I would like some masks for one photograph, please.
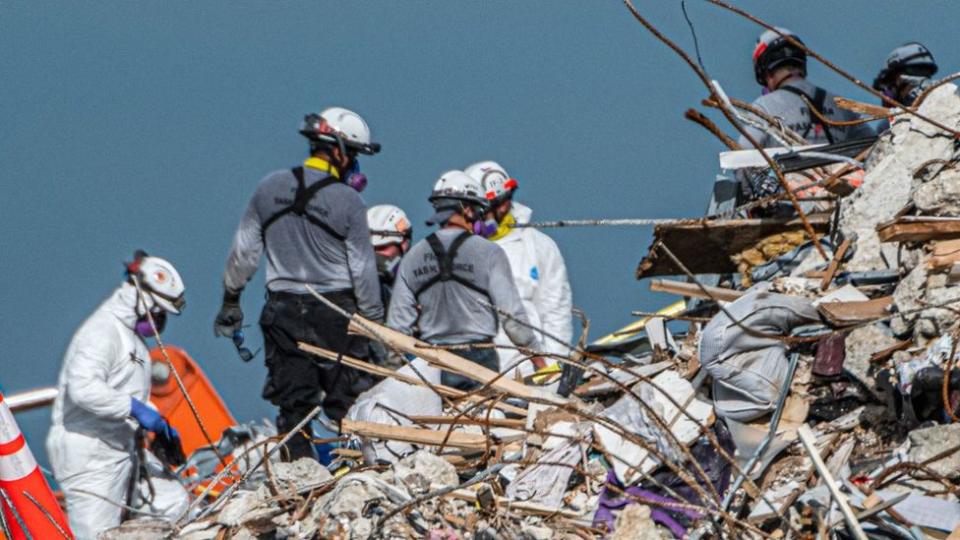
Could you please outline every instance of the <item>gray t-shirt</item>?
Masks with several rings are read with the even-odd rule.
[[[248,205],[235,235],[224,273],[224,287],[232,292],[241,290],[256,272],[261,256],[265,250],[267,261],[266,277],[268,290],[307,294],[303,284],[309,284],[320,292],[354,290],[359,313],[369,319],[382,322],[384,314],[374,252],[369,237],[365,203],[356,190],[339,181],[315,193],[306,210],[346,239],[342,241],[304,217],[290,213],[274,221],[263,234],[262,225],[275,214],[293,203],[298,181],[288,168],[268,174],[259,184]],[[308,187],[328,176],[328,172],[304,166],[304,185]]]
[[[417,243],[403,259],[400,266],[388,312],[388,326],[407,334],[412,334],[414,325],[418,325],[421,339],[436,344],[450,344],[483,341],[492,341],[498,330],[498,317],[479,301],[490,303],[524,323],[529,322],[513,279],[508,259],[502,248],[494,243],[472,234],[460,247],[454,260],[454,273],[489,293],[489,297],[456,281],[440,281],[422,292],[418,299],[414,293],[440,272],[437,258],[426,239]],[[515,345],[540,350],[538,339],[529,328],[505,317],[503,321],[504,330]],[[440,229],[436,234],[445,249],[449,249],[454,239],[462,233],[461,228]]]
[[[790,86],[802,91],[813,103],[817,87],[803,78],[795,77],[786,82],[778,89],[755,100],[753,105],[770,115],[781,119],[784,126],[796,132],[811,144],[824,144],[830,142],[819,122],[811,122],[817,118],[812,116],[804,100],[799,96],[783,88],[783,86]],[[867,123],[854,126],[827,126],[835,143],[869,137],[875,134]],[[838,107],[834,102],[834,95],[827,91],[821,113],[828,119],[840,121],[856,120],[860,117],[852,112]],[[757,140],[763,148],[781,146],[779,142],[765,132],[746,124],[745,129]],[[742,148],[751,149],[753,145],[742,135],[738,142]]]

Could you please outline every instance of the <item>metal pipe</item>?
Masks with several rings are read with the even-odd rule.
[[[16,413],[52,405],[59,392],[56,387],[44,387],[18,393],[11,395],[5,395],[4,400],[9,406],[12,412]]]

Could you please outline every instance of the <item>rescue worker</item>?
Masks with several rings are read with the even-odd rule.
[[[66,351],[58,380],[58,394],[53,405],[51,425],[46,444],[54,475],[64,494],[70,527],[79,540],[94,539],[101,532],[120,524],[124,505],[143,508],[172,520],[178,517],[188,506],[188,494],[172,476],[149,479],[155,496],[148,501],[138,479],[141,465],[152,467],[155,474],[162,470],[155,457],[144,449],[145,464],[138,459],[137,431],[138,426],[183,453],[178,434],[150,404],[151,362],[145,339],[164,329],[167,314],[179,315],[184,306],[184,285],[179,274],[170,262],[138,252],[133,263],[127,264],[127,279],[93,313],[74,334]]]
[[[931,52],[922,44],[915,42],[909,42],[894,49],[888,56],[883,67],[878,74],[873,83],[874,89],[906,106],[911,106],[922,92],[933,84],[933,76],[938,72],[938,67]],[[889,128],[889,122],[885,119],[878,128],[878,132],[884,131]],[[889,105],[883,102],[884,107]]]
[[[509,176],[503,167],[492,161],[482,161],[469,166],[463,171],[480,184],[490,205],[489,215],[497,222],[497,231],[488,238],[503,248],[509,261],[513,277],[529,320],[533,326],[560,340],[538,335],[544,352],[565,356],[569,355],[572,336],[572,295],[564,260],[556,243],[547,235],[537,229],[525,227],[515,229],[513,225],[529,223],[532,213],[531,209],[513,200],[518,186],[517,180]],[[498,350],[501,371],[513,368],[524,377],[533,371],[530,362],[518,363],[524,356],[515,350],[503,348]],[[510,345],[509,339],[501,327],[495,339],[497,345]]]
[[[839,121],[857,120],[857,114],[835,106],[833,94],[807,81],[806,52],[783,37],[788,36],[801,43],[799,36],[784,28],[778,28],[779,33],[769,30],[761,33],[753,54],[754,76],[762,88],[762,95],[753,102],[753,106],[779,120],[782,126],[794,131],[811,144],[831,144],[874,136],[872,128],[865,124],[846,126],[827,125],[812,113],[807,101],[827,119]],[[779,193],[783,188],[775,175],[765,169],[761,171],[738,171],[740,190],[740,204]],[[781,125],[770,126],[766,131],[745,123],[744,129],[761,147],[777,147],[783,145],[767,131],[778,132]],[[782,203],[754,211],[755,217],[768,217],[793,214],[793,207]],[[740,135],[739,144],[742,148],[753,148],[746,136]]]
[[[420,339],[436,345],[468,345],[455,353],[491,370],[498,371],[499,363],[496,351],[490,347],[498,330],[498,313],[483,303],[491,305],[512,316],[503,320],[504,331],[514,345],[539,351],[540,343],[533,331],[522,323],[529,322],[512,276],[508,259],[502,248],[482,237],[481,233],[488,232],[491,224],[483,222],[488,205],[479,183],[463,172],[453,170],[445,173],[438,180],[429,199],[436,211],[426,224],[438,225],[440,229],[415,245],[401,262],[388,313],[388,326],[409,335],[414,334],[414,324],[418,326]],[[464,377],[444,372],[440,381],[445,385],[467,390],[477,386],[475,382]],[[538,356],[533,361],[538,368],[545,366],[544,360]]]
[[[399,266],[403,256],[410,248],[412,236],[412,227],[404,211],[396,206],[388,204],[381,204],[369,208],[367,212],[367,220],[370,231],[370,237],[375,253],[382,300],[385,307],[389,305],[392,290]]]
[[[791,43],[781,35],[789,36],[802,43],[798,36],[786,28],[778,28],[779,33],[769,30],[761,33],[753,53],[753,64],[756,81],[763,89],[763,94],[752,104],[769,115],[780,119],[784,126],[796,132],[811,144],[836,143],[873,136],[873,130],[865,124],[854,126],[830,126],[823,123],[811,112],[804,99],[808,100],[825,117],[832,120],[846,121],[859,119],[857,114],[835,106],[833,94],[814,85],[806,79],[807,72],[805,51]],[[753,126],[745,125],[746,130],[764,147],[782,146],[779,142],[767,133]],[[753,148],[746,137],[741,136],[739,143],[742,148]]]
[[[261,396],[278,407],[277,426],[279,433],[289,433],[319,403],[328,419],[339,422],[356,397],[373,383],[369,376],[340,364],[320,363],[297,347],[301,341],[363,359],[368,359],[368,341],[346,333],[348,321],[307,292],[306,284],[343,309],[381,323],[384,318],[375,258],[368,231],[365,205],[358,192],[367,181],[359,176],[358,154],[372,155],[378,153],[381,145],[371,142],[371,131],[363,118],[351,110],[335,107],[305,117],[300,133],[309,140],[310,156],[301,166],[270,173],[260,182],[239,225],[225,268],[223,304],[214,324],[214,333],[229,338],[242,328],[241,291],[256,272],[262,253],[266,252],[267,299],[259,320],[264,338],[265,359],[268,375]],[[282,456],[292,461],[304,457],[317,458],[312,443],[312,429],[308,424],[299,436],[292,437]]]

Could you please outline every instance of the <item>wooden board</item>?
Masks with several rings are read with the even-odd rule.
[[[650,281],[650,291],[663,292],[688,297],[707,299],[713,298],[721,301],[730,302],[740,298],[746,292],[720,287],[705,286],[702,288],[695,283],[683,282],[668,280],[656,279]]]
[[[349,323],[348,332],[379,340],[404,352],[410,353],[443,370],[463,376],[483,384],[489,384],[492,389],[526,400],[562,405],[568,404],[569,400],[550,391],[526,385],[459,356],[448,350],[434,348],[427,343],[387,327],[375,323],[355,314]]]
[[[848,326],[881,318],[889,315],[889,308],[892,302],[892,296],[879,298],[865,301],[837,302],[827,302],[817,305],[818,309],[833,326]]]
[[[389,377],[413,386],[429,387],[424,381],[415,375],[409,375],[387,368],[359,360],[346,355],[340,356],[335,352],[301,342],[297,346],[302,350],[334,362],[339,361],[356,369],[382,377]],[[475,402],[484,401],[490,402],[479,395],[468,395],[464,391],[440,384],[436,384],[431,387],[437,394],[454,399],[462,399]],[[492,407],[507,412],[521,416],[526,416],[526,410],[506,403],[501,400],[492,401]]]
[[[687,224],[657,225],[654,230],[654,240],[646,255],[640,263],[636,272],[637,279],[659,276],[680,275],[684,273],[675,265],[670,258],[659,249],[661,244],[666,245],[693,274],[720,274],[737,272],[737,267],[731,260],[731,256],[755,245],[761,240],[774,234],[804,229],[800,219],[730,219]],[[816,232],[823,233],[829,229],[830,215],[818,214],[807,217]]]
[[[881,242],[921,242],[935,240],[960,239],[960,218],[919,216],[903,216],[898,218],[878,225],[876,229]]]
[[[449,447],[482,450],[497,444],[494,440],[488,440],[486,435],[479,433],[469,433],[461,431],[436,430],[352,420],[345,418],[341,420],[341,431],[364,437],[422,445],[435,446],[445,445]]]
[[[931,256],[928,260],[927,265],[928,269],[935,271],[948,271],[960,262],[960,239],[936,241],[930,244]]]

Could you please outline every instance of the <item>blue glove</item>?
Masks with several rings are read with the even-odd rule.
[[[168,430],[172,429],[157,411],[135,398],[131,398],[131,414],[144,429],[150,432],[160,434],[166,434]]]

